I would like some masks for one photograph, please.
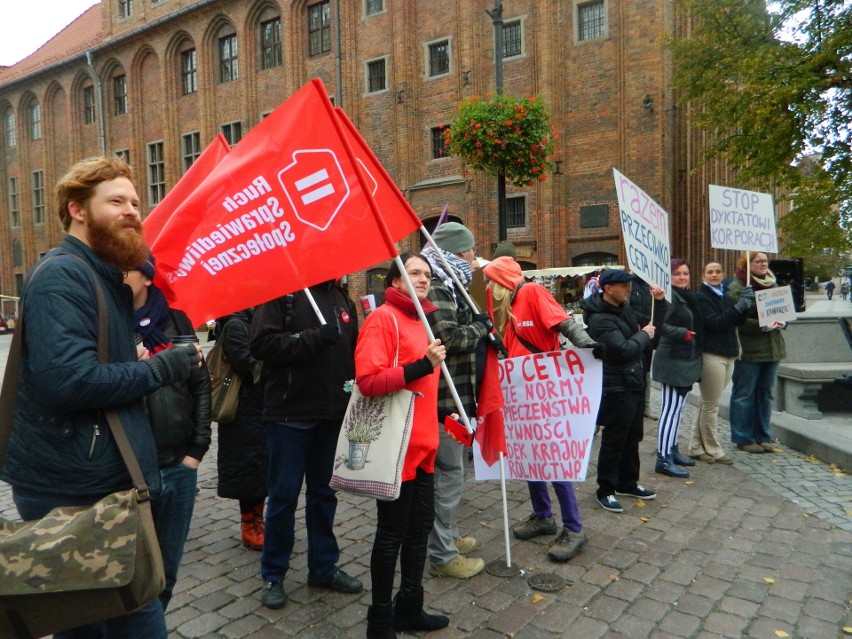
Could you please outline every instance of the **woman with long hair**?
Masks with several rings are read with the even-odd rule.
[[[786,326],[786,322],[776,321],[761,327],[758,320],[756,307],[752,307],[745,321],[736,328],[741,346],[741,354],[734,366],[729,418],[732,441],[739,450],[754,454],[772,452],[774,448],[770,431],[770,421],[773,399],[773,391],[780,361],[786,357],[785,341],[781,332]],[[776,279],[769,266],[767,253],[753,253],[743,252],[737,262],[736,276],[728,286],[726,294],[732,301],[737,302],[744,296],[748,286],[758,291],[777,287]]]
[[[419,394],[416,398],[411,435],[403,466],[400,496],[394,501],[377,501],[377,527],[370,562],[372,585],[372,603],[368,612],[367,639],[396,639],[395,631],[436,630],[448,626],[449,617],[424,613],[422,580],[427,551],[427,540],[434,522],[434,495],[433,472],[438,445],[437,408],[439,367],[446,355],[446,349],[437,339],[429,343],[426,330],[418,317],[411,293],[416,295],[426,314],[438,310],[427,298],[431,283],[431,268],[424,256],[407,253],[400,257],[413,289],[409,290],[396,261],[391,266],[386,277],[385,303],[368,315],[359,335],[355,354],[356,380],[361,393],[368,396],[385,395],[405,388]],[[400,565],[401,577],[399,591],[392,600],[397,561]]]
[[[701,314],[693,294],[689,291],[690,269],[687,260],[680,258],[671,258],[672,300],[666,315],[665,322],[660,331],[660,341],[653,358],[651,375],[653,380],[660,383],[662,404],[658,425],[657,460],[654,472],[678,478],[688,478],[689,473],[681,468],[695,465],[694,461],[680,455],[677,440],[682,410],[687,395],[695,382],[700,379],[702,368],[702,354],[703,328]]]

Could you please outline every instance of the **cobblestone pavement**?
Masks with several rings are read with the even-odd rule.
[[[579,556],[562,565],[547,560],[547,539],[511,542],[513,562],[524,574],[506,579],[485,573],[466,581],[425,577],[427,607],[451,615],[450,628],[429,634],[430,639],[513,637],[517,639],[576,637],[580,639],[615,638],[803,637],[821,639],[849,636],[852,575],[852,481],[848,475],[779,445],[775,455],[752,455],[733,451],[734,466],[699,464],[686,482],[652,473],[656,424],[646,419],[646,439],[642,444],[642,482],[658,491],[658,499],[643,503],[628,501],[622,515],[605,512],[594,502],[594,481],[576,485],[589,541]],[[305,520],[300,512],[295,555],[285,585],[290,601],[278,612],[260,606],[259,554],[240,546],[237,502],[216,497],[215,443],[202,465],[196,511],[175,596],[167,616],[172,638],[363,638],[370,597],[369,557],[375,521],[373,501],[341,494],[336,523],[345,570],[365,581],[366,591],[359,596],[344,595],[307,587]],[[459,515],[463,530],[479,538],[483,548],[474,554],[490,561],[504,558],[499,486],[494,482],[477,483],[469,475]],[[508,483],[510,522],[520,521],[530,513],[528,493],[522,482]],[[558,592],[537,592],[528,585],[528,577],[550,572],[568,581]],[[7,485],[0,488],[0,516],[16,517]],[[683,424],[690,425],[695,407],[685,406]]]

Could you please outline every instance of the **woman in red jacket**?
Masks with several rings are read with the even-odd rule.
[[[427,549],[427,537],[433,526],[434,512],[433,469],[440,435],[436,427],[439,366],[447,354],[439,339],[430,343],[398,267],[394,261],[386,278],[385,303],[368,316],[359,335],[355,354],[356,378],[359,388],[365,396],[379,396],[406,388],[421,395],[416,397],[411,436],[403,467],[400,495],[395,501],[377,501],[377,527],[370,563],[372,583],[372,604],[369,609],[367,639],[395,639],[395,630],[436,630],[447,626],[450,620],[444,615],[431,615],[424,612],[422,580]],[[426,299],[431,283],[431,269],[424,257],[407,253],[400,257],[416,294],[426,314],[438,309]],[[398,558],[401,566],[400,590],[392,603],[391,597]]]

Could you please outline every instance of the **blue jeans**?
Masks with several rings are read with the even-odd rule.
[[[765,443],[771,441],[770,420],[773,402],[773,391],[780,362],[748,362],[737,360],[734,365],[732,390],[730,400],[730,410],[731,440],[736,445],[756,443]]]
[[[303,481],[306,485],[305,500],[305,518],[308,541],[308,568],[310,577],[328,577],[336,572],[340,553],[334,532],[334,520],[337,503],[336,492],[329,487],[340,424],[333,421],[309,422],[267,422],[266,429],[269,456],[268,495],[264,535],[264,545],[261,562],[261,575],[265,581],[282,581],[287,573],[295,539],[295,515]]]
[[[168,639],[164,613],[160,600],[156,598],[140,610],[122,616],[53,634],[54,639],[138,639],[142,637],[153,639]],[[97,498],[21,493],[13,489],[13,498],[22,520],[42,519],[51,509],[61,506],[88,506],[95,502]]]
[[[198,471],[182,464],[160,469],[162,488],[160,495],[152,501],[152,511],[159,543],[163,559],[166,582],[165,589],[159,596],[164,611],[171,599],[192,517],[195,500],[195,492]]]

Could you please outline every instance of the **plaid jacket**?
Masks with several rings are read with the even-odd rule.
[[[428,315],[429,321],[435,337],[445,345],[447,353],[446,364],[468,417],[473,418],[476,413],[476,350],[486,333],[486,329],[481,323],[471,324],[473,313],[461,295],[456,303],[451,292],[440,278],[433,278],[428,298],[438,307],[437,311]],[[439,385],[438,416],[441,423],[446,415],[457,412],[455,402],[442,374]]]

